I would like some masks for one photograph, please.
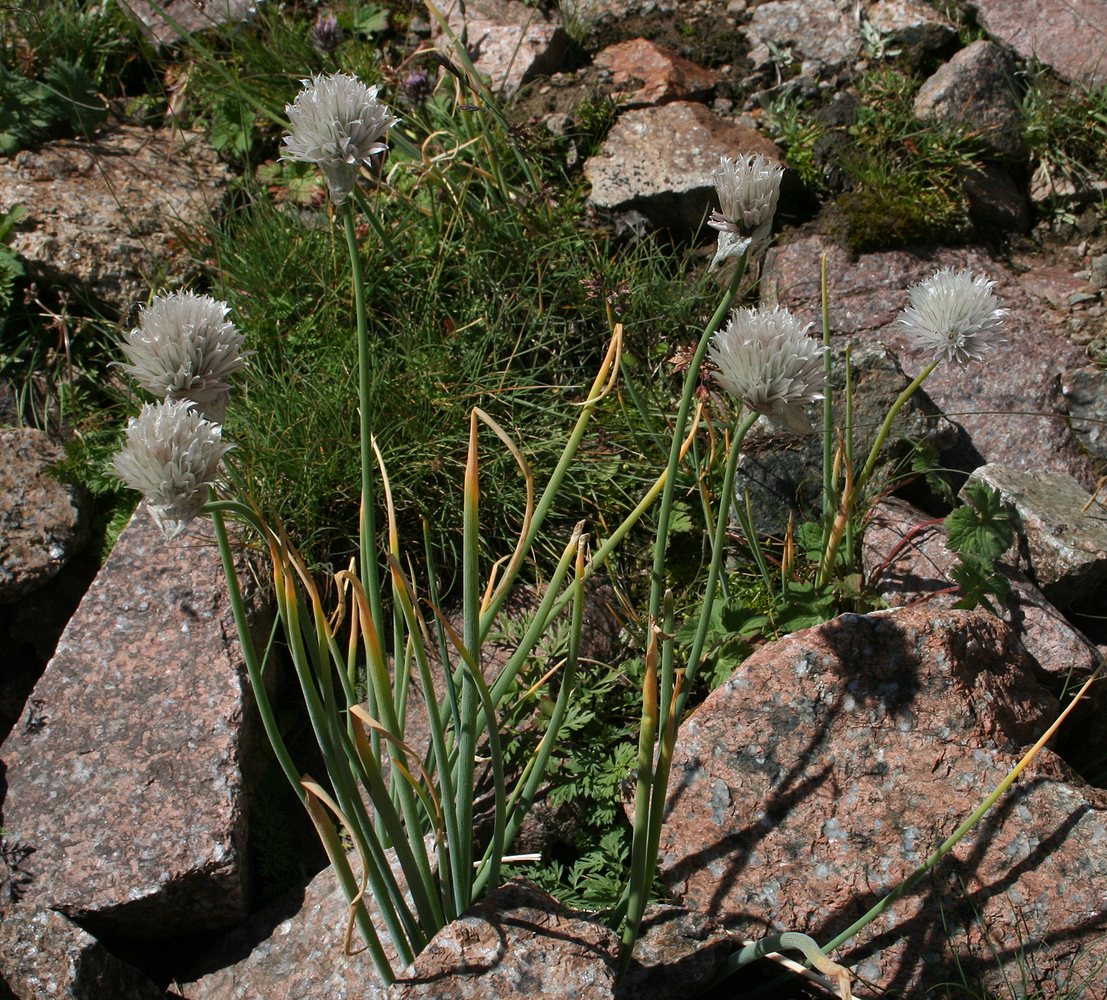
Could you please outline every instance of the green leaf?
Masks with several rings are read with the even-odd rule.
[[[998,616],[998,612],[989,599],[993,596],[1004,602],[1010,593],[1010,583],[1006,576],[997,571],[991,560],[971,555],[962,555],[960,564],[951,571],[951,575],[960,588],[961,596],[954,606],[960,609],[970,610],[982,605]]]
[[[945,525],[948,535],[948,547],[957,554],[978,556],[991,560],[999,558],[1011,545],[1013,538],[1013,530],[999,493],[982,481],[972,481],[964,490],[966,504],[952,511],[945,519]]]
[[[353,33],[363,36],[367,36],[388,30],[389,16],[386,9],[372,5],[365,5],[357,8],[354,14],[350,28]]]

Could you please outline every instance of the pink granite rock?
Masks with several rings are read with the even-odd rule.
[[[114,956],[89,934],[60,914],[27,906],[21,906],[8,911],[0,924],[0,996],[14,997],[18,1000],[110,1000],[164,1000],[165,994],[145,975]]]
[[[438,5],[446,12],[451,31],[458,40],[465,31],[470,56],[478,72],[487,77],[494,92],[507,96],[515,94],[524,83],[537,75],[553,73],[561,68],[561,60],[571,41],[556,17],[545,14],[539,8],[514,0],[468,0],[466,4],[450,3]],[[448,58],[455,59],[452,41],[442,32],[436,44]]]
[[[392,1000],[416,1000],[422,998],[529,1000],[539,995],[554,1000],[610,1000],[614,992],[618,937],[598,922],[574,913],[531,884],[521,880],[501,886],[457,920],[438,933],[388,994]]]
[[[56,140],[0,160],[0,203],[25,205],[33,223],[14,232],[11,246],[24,259],[29,277],[44,285],[78,286],[122,312],[132,300],[145,301],[154,279],[172,287],[184,283],[195,271],[195,264],[177,237],[178,228],[203,227],[222,203],[231,170],[199,135],[168,128],[154,130],[134,126],[119,126],[90,141]]]
[[[993,37],[1011,46],[1026,60],[1037,59],[1069,79],[1093,85],[1102,85],[1107,79],[1107,50],[1103,44],[1107,34],[1107,7],[1099,0],[970,0],[981,25]]]
[[[1019,750],[1053,719],[1058,704],[1037,682],[1013,632],[991,615],[911,607],[864,616],[847,615],[761,648],[697,709],[681,730],[670,785],[670,814],[661,839],[661,875],[683,903],[724,921],[761,918],[768,927],[806,932],[821,942],[833,938],[909,875],[970,813],[1010,770]],[[1031,954],[1030,988],[1054,989],[1093,974],[1107,958],[1107,793],[1066,782],[1065,766],[1047,752],[935,872],[835,954],[864,979],[904,996],[922,996],[959,976],[953,953],[971,981],[1018,975]]]
[[[941,364],[924,384],[928,395],[944,414],[965,428],[975,450],[970,467],[996,461],[1022,470],[1069,473],[1088,489],[1098,478],[1092,461],[1081,452],[1066,419],[1066,402],[1060,388],[1061,373],[1084,363],[1084,351],[1067,340],[1060,326],[1066,315],[1051,304],[1046,292],[1057,284],[1050,268],[1031,258],[1023,259],[1017,273],[977,248],[879,252],[852,259],[847,251],[815,236],[770,251],[761,287],[764,301],[789,307],[802,320],[818,322],[820,258],[826,254],[829,277],[830,321],[834,337],[851,337],[855,343],[880,342],[896,352],[907,375],[914,377],[929,360],[912,347],[895,322],[908,301],[908,287],[929,277],[940,267],[966,268],[996,281],[995,293],[1009,312],[1005,322],[1005,343],[989,352],[985,361],[965,367]]]
[[[202,522],[173,543],[167,543],[143,508],[139,509],[64,631],[55,654],[32,693],[36,725],[15,728],[0,750],[8,781],[2,821],[7,840],[31,851],[23,864],[26,896],[78,920],[98,932],[149,938],[228,926],[246,916],[248,900],[247,809],[244,773],[256,751],[254,712],[210,524]]]
[[[72,558],[85,537],[87,503],[79,488],[60,481],[49,473],[49,468],[64,459],[64,449],[42,432],[31,428],[0,428],[0,604],[10,603],[43,586]]]
[[[900,499],[891,498],[875,505],[866,526],[862,544],[862,562],[867,580],[890,606],[899,607],[925,602],[927,607],[949,609],[961,598],[950,572],[958,565],[958,557],[946,547],[946,535],[942,521],[930,518]],[[995,602],[1002,619],[1016,631],[1024,647],[1046,673],[1062,682],[1070,673],[1077,677],[1088,676],[1099,660],[1097,648],[1054,607],[1024,573],[1013,566],[998,565],[1012,587],[1006,603]]]
[[[608,47],[596,55],[593,65],[611,72],[614,95],[620,103],[629,106],[656,105],[675,100],[694,100],[703,96],[715,86],[719,78],[717,74],[681,57],[665,47],[642,38],[635,38]]]

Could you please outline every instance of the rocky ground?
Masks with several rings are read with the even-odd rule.
[[[755,151],[781,156],[765,128],[764,107],[782,93],[843,94],[862,69],[893,48],[934,66],[918,115],[974,124],[991,144],[985,181],[968,189],[976,228],[953,243],[859,251],[846,245],[835,213],[798,200],[766,263],[760,294],[814,320],[820,260],[827,259],[835,338],[871,355],[874,400],[894,394],[921,362],[891,328],[911,286],[943,265],[989,275],[1011,316],[1008,345],[977,370],[937,372],[901,435],[932,434],[949,463],[996,486],[1014,513],[1020,540],[1002,562],[1013,592],[1000,616],[951,609],[951,564],[939,525],[900,498],[882,504],[865,539],[866,563],[890,610],[845,617],[763,647],[694,713],[679,744],[660,866],[678,905],[653,908],[630,976],[615,986],[616,939],[602,925],[520,884],[505,887],[439,935],[392,991],[378,986],[365,959],[341,956],[346,905],[329,871],[311,863],[302,888],[259,911],[247,857],[266,771],[214,547],[202,528],[165,547],[141,510],[73,612],[91,572],[80,562],[83,498],[44,475],[53,446],[26,428],[0,430],[0,588],[8,661],[3,682],[3,847],[0,853],[0,995],[141,998],[440,996],[685,997],[708,985],[734,941],[788,928],[828,941],[906,875],[977,805],[1056,715],[1062,691],[1102,659],[1107,509],[1090,498],[1106,465],[1107,245],[1098,186],[1040,177],[1011,135],[1010,75],[1034,55],[1067,80],[1104,84],[1107,13],[1097,0],[978,0],[970,5],[901,0],[575,0],[555,10],[498,0],[469,0],[467,29],[478,67],[502,89],[515,122],[560,138],[591,184],[594,224],[694,239],[713,195],[710,174],[720,156]],[[856,974],[856,995],[956,996],[961,974],[999,991],[1024,976],[1041,996],[1107,997],[1107,806],[1103,696],[1096,696],[987,820],[936,872],[836,956]],[[0,202],[27,204],[38,224],[14,243],[38,282],[78,282],[123,311],[157,272],[184,277],[168,218],[187,224],[220,202],[227,170],[195,137],[120,126],[92,145],[60,141],[0,162]],[[763,488],[763,509],[780,509],[781,481],[803,479],[798,445],[778,437],[761,441],[741,473]],[[601,145],[576,142],[583,106],[609,101],[616,117]],[[190,176],[163,169],[182,140],[191,144]]]

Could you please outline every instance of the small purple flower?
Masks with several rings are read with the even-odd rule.
[[[331,53],[335,51],[343,39],[344,34],[339,26],[337,19],[333,14],[321,14],[317,18],[312,30],[312,43],[315,48],[325,53]]]
[[[431,83],[428,71],[423,68],[419,68],[406,75],[402,83],[403,93],[408,103],[417,106],[424,104],[431,94]]]

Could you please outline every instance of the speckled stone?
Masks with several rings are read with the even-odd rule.
[[[153,129],[122,124],[98,135],[94,141],[57,139],[0,159],[0,186],[5,204],[24,204],[35,224],[15,230],[10,244],[24,262],[29,278],[46,287],[78,287],[86,294],[99,298],[122,314],[134,299],[145,303],[153,281],[172,287],[186,283],[196,272],[195,263],[177,235],[181,229],[203,230],[222,203],[231,170],[201,135],[172,128]]]
[[[22,906],[8,911],[0,924],[0,995],[25,1000],[99,1000],[164,1000],[165,994],[141,972],[116,958],[89,934],[60,914],[27,906]]]
[[[612,1000],[619,938],[597,921],[574,913],[537,888],[521,880],[503,885],[437,934],[388,994],[391,1000],[422,1000],[426,998],[526,1000],[539,996],[553,1000]]]
[[[244,772],[256,751],[257,729],[220,563],[209,523],[199,522],[175,542],[166,543],[145,510],[140,507],[71,620],[31,697],[37,713],[34,725],[17,726],[0,749],[8,781],[2,816],[6,842],[30,852],[23,864],[26,897],[78,919],[94,932],[156,938],[226,926],[244,918],[248,905],[247,814]]]
[[[764,300],[786,307],[804,321],[819,322],[819,277],[821,256],[827,256],[831,326],[835,339],[849,337],[855,345],[879,342],[895,352],[908,376],[918,375],[930,358],[912,347],[895,322],[908,302],[908,289],[943,267],[966,268],[995,281],[995,293],[1009,313],[1005,320],[1005,342],[989,352],[984,361],[963,367],[940,364],[923,386],[938,408],[967,432],[974,450],[963,461],[967,470],[993,461],[1031,472],[1065,472],[1089,490],[1098,478],[1093,462],[1080,448],[1067,422],[1067,404],[1060,387],[1060,373],[1085,364],[1085,352],[1067,340],[1059,326],[1066,316],[1052,298],[1059,279],[1036,258],[1021,259],[1018,274],[977,247],[871,253],[852,259],[848,252],[817,236],[769,251],[761,287]]]
[[[71,559],[84,540],[87,502],[79,489],[52,476],[47,470],[64,458],[64,449],[37,429],[0,427],[0,603],[13,603],[44,585]]]
[[[1090,495],[1070,476],[1058,473],[1030,472],[990,463],[976,470],[969,482],[980,480],[998,491],[1009,512],[1018,536],[1012,552],[1048,598],[1060,607],[1066,608],[1078,601],[1096,603],[1097,594],[1107,593],[1107,508],[1091,501]]]
[[[595,207],[612,211],[634,210],[643,213],[652,224],[686,235],[698,230],[717,201],[711,174],[718,166],[720,157],[760,153],[778,162],[783,158],[774,144],[760,133],[717,116],[701,103],[674,101],[661,106],[636,109],[625,112],[617,120],[598,153],[587,161],[583,170],[592,187],[589,200]]]
[[[900,607],[922,601],[932,608],[951,608],[961,597],[951,573],[958,564],[958,557],[947,548],[945,527],[900,499],[892,498],[877,504],[870,513],[862,543],[862,561],[866,579],[889,606]],[[1060,681],[1070,676],[1085,677],[1098,665],[1098,649],[1053,606],[1027,576],[1013,565],[998,562],[997,568],[1008,580],[1011,590],[1006,602],[992,601],[1000,617],[1015,631],[1023,645],[1043,671]]]
[[[979,22],[991,36],[1011,46],[1026,60],[1036,59],[1071,80],[1100,86],[1107,81],[1107,62],[1103,40],[1107,35],[1107,8],[1101,0],[971,0]]]
[[[1016,763],[1018,748],[1033,740],[1055,716],[1058,703],[1035,681],[1032,667],[1009,628],[987,613],[912,608],[845,616],[759,649],[684,723],[675,755],[660,860],[662,877],[682,902],[722,920],[760,918],[773,929],[802,931],[823,942],[842,931],[903,880],[966,818]],[[1033,957],[1031,987],[1052,988],[1095,971],[1107,956],[1107,793],[1069,783],[1060,760],[1047,751],[935,872],[834,955],[866,980],[904,996],[924,996],[931,987],[959,978],[952,950],[969,976],[1018,976],[1028,951]]]
[[[517,0],[469,0],[464,4],[443,5],[452,34],[459,39],[465,31],[476,70],[488,79],[493,90],[504,96],[514,95],[524,83],[537,75],[553,73],[562,68],[561,61],[571,43],[558,18]],[[454,43],[445,33],[439,33],[436,45],[450,60],[455,60]]]

